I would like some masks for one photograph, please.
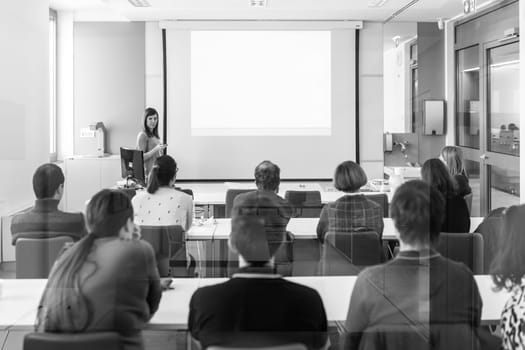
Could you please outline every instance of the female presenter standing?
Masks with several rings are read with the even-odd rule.
[[[156,158],[162,155],[166,145],[162,144],[158,132],[158,112],[153,108],[145,108],[143,124],[143,130],[138,133],[137,140],[137,144],[136,148],[143,151],[144,155],[144,160],[146,175],[148,176],[154,163]]]

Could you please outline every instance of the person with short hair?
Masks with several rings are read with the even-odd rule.
[[[33,188],[36,198],[34,206],[28,211],[14,216],[11,223],[12,243],[14,246],[19,238],[50,238],[64,236],[71,237],[75,242],[87,234],[85,225],[84,218],[82,213],[67,213],[59,210],[58,207],[60,201],[63,196],[65,178],[61,168],[49,162],[38,167],[33,176]]]
[[[135,213],[134,220],[136,224],[144,226],[156,226],[179,225],[186,231],[191,227],[193,219],[193,201],[191,196],[181,191],[175,190],[174,186],[178,169],[176,161],[170,155],[164,155],[157,158],[156,159],[148,180],[148,184],[145,191],[140,191],[133,197],[132,201]]]
[[[434,158],[426,161],[421,168],[421,174],[422,180],[440,192],[445,199],[445,215],[440,232],[457,233],[467,233],[470,229],[470,214],[464,198],[457,194],[454,181],[450,175],[445,165],[438,159]]]
[[[377,233],[381,240],[384,226],[383,219],[383,208],[377,203],[367,199],[365,195],[359,193],[360,188],[367,183],[367,177],[363,169],[356,163],[352,161],[346,161],[336,166],[334,177],[334,185],[337,190],[347,193],[334,202],[327,203],[323,208],[320,214],[320,219],[317,228],[317,236],[322,243],[327,232],[342,232],[373,231]]]
[[[158,308],[162,290],[153,250],[150,244],[140,239],[133,221],[133,208],[129,198],[123,191],[104,189],[93,196],[87,207],[87,222],[89,234],[72,246],[65,250],[53,267],[39,305],[35,329],[40,332],[67,333],[90,332],[119,332],[123,350],[143,350],[142,330]]]
[[[203,349],[213,346],[238,347],[266,347],[294,343],[304,344],[308,349],[326,348],[329,344],[327,333],[327,322],[325,310],[320,296],[317,291],[305,286],[285,280],[281,276],[274,273],[274,251],[265,235],[264,219],[252,214],[234,214],[232,220],[232,230],[229,241],[230,248],[239,254],[241,269],[226,282],[200,288],[191,297],[188,327],[193,338],[198,341]],[[282,243],[285,236],[281,233],[278,240]]]
[[[411,334],[422,342],[441,342],[432,334],[434,327],[439,327],[446,332],[457,326],[462,327],[462,336],[448,343],[457,345],[457,349],[475,348],[473,344],[477,343],[476,332],[480,324],[482,303],[478,288],[471,271],[463,264],[445,258],[432,248],[438,241],[445,210],[445,202],[443,196],[433,187],[419,180],[414,180],[405,183],[398,188],[391,202],[391,211],[400,244],[400,252],[394,259],[384,264],[365,268],[359,275],[355,283],[345,325],[346,331],[343,338],[345,349],[367,348],[364,343],[375,342],[377,333],[402,332]]]
[[[460,148],[455,146],[446,146],[441,150],[440,158],[445,164],[456,185],[456,190],[457,194],[463,197],[473,192],[469,184],[468,176],[463,160],[463,156],[462,152]]]
[[[494,283],[498,291],[504,289],[511,293],[511,297],[506,303],[502,311],[500,322],[503,339],[503,349],[507,350],[514,349],[521,349],[525,343],[525,256],[523,252],[525,248],[525,236],[522,231],[525,226],[525,205],[520,205],[516,206],[512,206],[504,210],[502,221],[501,233],[497,247],[496,254],[491,266],[491,272]]]
[[[158,132],[159,118],[158,112],[153,108],[149,107],[144,110],[143,125],[143,129],[137,134],[136,148],[143,151],[143,157],[146,177],[148,176],[154,164],[155,159],[162,155],[167,146],[161,143],[160,137]]]

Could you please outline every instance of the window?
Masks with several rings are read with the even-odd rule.
[[[57,157],[57,114],[56,101],[57,103],[56,82],[57,73],[56,70],[56,60],[57,52],[56,48],[57,30],[56,32],[57,24],[57,12],[51,9],[49,12],[49,145],[50,161],[56,161]]]

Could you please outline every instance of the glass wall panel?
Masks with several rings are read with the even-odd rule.
[[[519,171],[517,171],[506,169],[492,165],[487,168],[489,168],[490,188],[490,210],[500,207],[506,207],[519,204],[519,198],[520,194],[519,186],[520,182],[519,175]]]
[[[468,48],[456,51],[458,68],[457,84],[456,134],[457,144],[462,146],[479,149],[480,141],[480,116],[479,101],[480,97],[479,84],[480,75],[479,54],[479,48],[477,45]]]

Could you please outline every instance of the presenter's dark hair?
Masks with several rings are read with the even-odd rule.
[[[349,193],[358,191],[359,189],[367,183],[367,177],[364,171],[360,166],[360,165],[352,161],[345,161],[337,166],[335,170],[334,177],[334,187],[338,190]]]
[[[153,108],[149,107],[147,109],[146,107],[144,114],[143,125],[144,131],[148,137],[151,137],[156,136],[154,137],[160,138],[158,132],[159,119],[157,118],[157,124],[151,132],[149,128],[148,129],[147,122],[147,118],[150,116],[157,115],[157,117],[159,117],[157,110]]]
[[[409,244],[415,244],[426,245],[435,243],[438,239],[445,212],[445,202],[444,198],[438,190],[426,183],[420,180],[412,180],[403,184],[396,190],[391,203],[391,213],[395,226],[399,233],[402,241]]]
[[[455,193],[456,189],[455,187],[455,183],[448,170],[444,163],[440,160],[436,158],[426,160],[421,169],[421,176],[423,181],[435,188],[444,196],[446,197]]]
[[[153,166],[149,175],[148,180],[147,192],[151,194],[155,193],[159,187],[164,186],[168,186],[171,180],[175,177],[177,170],[177,163],[170,155],[164,155],[157,158]]]
[[[37,331],[58,332],[81,332],[86,330],[92,322],[93,316],[92,305],[82,292],[81,284],[97,271],[97,261],[88,262],[93,265],[91,275],[80,278],[79,273],[85,262],[93,246],[95,240],[99,238],[113,237],[118,236],[121,228],[125,226],[128,220],[133,220],[133,210],[130,199],[124,192],[117,190],[104,189],[94,195],[88,204],[86,219],[89,233],[78,242],[65,251],[58,259],[51,272],[39,305],[35,327]]]
[[[49,198],[53,197],[57,190],[60,185],[64,184],[65,179],[61,168],[54,164],[50,163],[46,163],[38,167],[35,172],[33,176],[33,187],[35,195],[39,199]]]
[[[280,182],[280,168],[275,164],[270,161],[266,160],[256,166],[254,173],[255,181],[258,189],[263,190],[271,191],[275,191],[278,189]]]
[[[513,206],[506,209],[503,218],[503,226],[501,229],[501,235],[499,239],[497,252],[491,266],[491,272],[496,289],[500,290],[504,288],[510,291],[517,285],[521,285],[523,277],[525,276],[525,236],[523,233],[523,227],[525,227],[525,205]]]

